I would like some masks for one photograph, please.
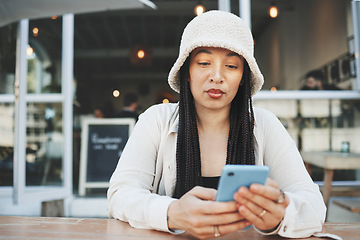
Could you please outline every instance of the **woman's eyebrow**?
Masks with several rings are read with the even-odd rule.
[[[242,57],[238,54],[234,52],[231,52],[229,53],[225,56],[232,57],[233,56],[237,56],[241,58]]]
[[[205,49],[202,49],[198,51],[195,55],[195,56],[201,53],[212,54],[211,52]]]
[[[212,54],[212,52],[208,50],[204,49],[199,50],[198,52],[196,52],[195,56],[201,53]],[[226,55],[228,57],[236,56],[241,58],[242,57],[238,54],[234,52],[231,52]]]

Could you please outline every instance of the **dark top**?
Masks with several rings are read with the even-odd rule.
[[[220,177],[202,177],[202,185],[203,187],[217,189],[218,185],[218,184]]]

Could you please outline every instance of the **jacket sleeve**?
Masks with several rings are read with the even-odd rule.
[[[266,110],[261,110],[261,117],[255,121],[261,126],[263,139],[262,146],[262,151],[264,163],[270,167],[270,178],[274,179],[289,198],[290,202],[286,209],[284,218],[277,232],[281,236],[291,238],[297,238],[308,237],[317,232],[321,231],[325,219],[326,209],[323,199],[318,186],[313,182],[306,169],[304,163],[295,143],[276,116]]]
[[[156,120],[159,114],[156,108],[152,107],[140,116],[125,147],[115,170],[111,177],[108,192],[107,191],[109,217],[121,220],[127,222],[132,226],[137,228],[152,229],[163,231],[169,231],[167,224],[167,209],[171,202],[176,200],[167,196],[161,196],[155,193],[154,184],[156,162],[161,134],[161,122]]]

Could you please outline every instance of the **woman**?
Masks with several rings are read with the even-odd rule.
[[[109,206],[109,216],[129,223],[133,227],[180,233],[185,231],[199,238],[218,237],[242,229],[251,224],[262,234],[278,234],[285,237],[307,237],[322,229],[326,210],[318,186],[314,184],[307,173],[300,155],[294,142],[274,115],[263,109],[252,109],[252,96],[259,91],[263,83],[263,77],[253,56],[253,40],[250,30],[241,19],[230,13],[218,11],[210,11],[193,19],[184,30],[180,46],[179,56],[169,74],[169,84],[175,91],[180,92],[180,100],[178,104],[162,104],[151,107],[141,115],[129,139],[111,179],[108,192]],[[270,177],[265,185],[254,184],[249,188],[241,187],[234,196],[235,202],[215,202],[217,182],[224,164],[266,165],[270,167]]]

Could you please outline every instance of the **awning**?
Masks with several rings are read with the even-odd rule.
[[[149,0],[0,0],[0,27],[4,26],[11,23],[16,22],[22,19],[34,19],[61,15],[69,13],[84,13],[111,10],[128,9],[132,9],[148,7],[156,9],[156,5]]]

